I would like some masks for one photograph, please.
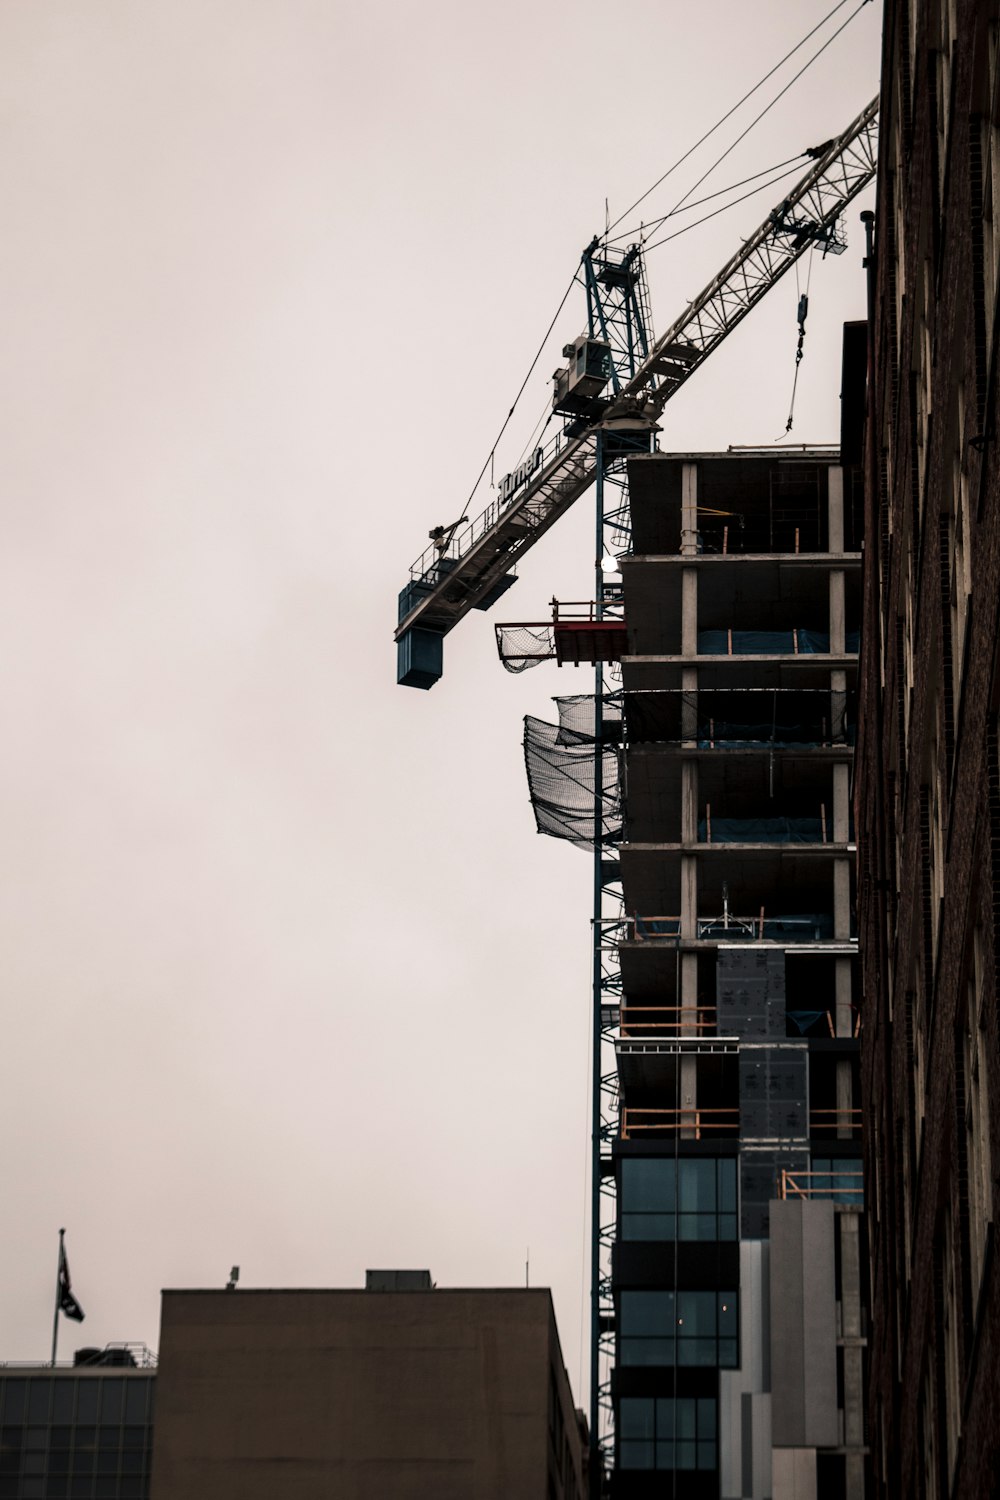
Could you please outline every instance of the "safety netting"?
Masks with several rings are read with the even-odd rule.
[[[800,628],[779,631],[723,629],[698,631],[697,640],[698,654],[709,655],[829,654],[830,650],[830,633]],[[849,653],[856,652],[859,646],[859,632],[846,632],[845,651]]]
[[[549,624],[513,624],[495,626],[498,651],[502,663],[507,670],[513,673],[519,673],[543,661],[555,658],[555,639],[553,626]]]
[[[855,742],[854,693],[824,689],[701,689],[693,690],[669,689],[631,693],[626,696],[625,726],[631,744],[696,742],[700,748],[752,748],[756,746],[814,746]]]
[[[558,710],[558,744],[565,745],[595,744],[595,699],[593,694],[559,696],[553,700]],[[622,711],[619,699],[611,701],[604,699],[601,710],[601,739],[606,743],[615,743],[621,739]]]
[[[601,845],[619,843],[622,831],[620,751],[612,744],[597,748],[594,735],[593,701],[590,697],[590,734],[582,727],[587,699],[555,700],[560,709],[560,724],[552,724],[526,715],[523,741],[528,784],[538,832],[593,850],[598,831]]]

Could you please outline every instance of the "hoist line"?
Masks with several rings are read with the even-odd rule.
[[[697,141],[644,193],[609,226],[609,231],[615,228],[627,217],[666,180],[750,98],[846,4],[848,0],[839,0],[829,13],[819,22],[735,104]]]
[[[549,325],[494,442],[463,508],[466,509],[474,497],[487,470],[492,464],[497,448],[544,350],[548,340],[577,281],[579,275],[575,271]]]
[[[724,195],[772,173],[799,163],[811,153],[804,151],[786,160],[731,184],[685,206],[680,212],[690,211]],[[668,213],[609,240],[605,239],[602,243],[609,247],[632,238],[637,235],[644,236],[663,225],[674,214]]]
[[[652,250],[661,246],[697,227],[733,207],[747,200],[759,192],[780,182],[792,174],[795,169],[791,167],[754,188],[749,192],[723,205],[695,221],[680,228],[649,245],[644,246],[644,250],[647,254]]]
[[[730,145],[688,190],[670,212],[675,214],[689,197],[743,140],[793,86],[822,54],[841,34],[851,22],[871,0],[860,0],[859,5],[838,28],[750,123],[745,128]]]

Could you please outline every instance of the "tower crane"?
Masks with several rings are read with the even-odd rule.
[[[501,481],[498,497],[472,523],[436,528],[399,596],[398,682],[427,689],[442,675],[443,638],[471,608],[489,609],[515,580],[511,568],[595,481],[599,462],[599,433],[625,428],[652,433],[667,402],[807,249],[817,245],[826,253],[844,249],[835,229],[844,208],[875,178],[878,98],[868,104],[839,137],[823,145],[807,173],[661,337],[649,345],[640,248],[634,245],[619,259],[599,254],[596,238],[582,256],[590,329],[562,351],[569,364],[556,372],[553,409],[568,419],[560,434]]]

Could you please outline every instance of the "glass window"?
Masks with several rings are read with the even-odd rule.
[[[71,1379],[58,1379],[54,1382],[52,1416],[52,1422],[57,1423],[71,1423],[73,1418],[73,1409],[75,1390],[75,1382]]]
[[[143,1424],[146,1420],[146,1403],[147,1389],[150,1383],[146,1378],[125,1380],[125,1412],[124,1419],[126,1423],[137,1424]]]
[[[618,1422],[619,1465],[622,1469],[653,1468],[660,1470],[713,1470],[717,1467],[716,1404],[714,1398],[678,1398],[622,1398],[619,1403]]]
[[[624,1291],[619,1295],[618,1318],[618,1357],[621,1365],[630,1365],[735,1368],[738,1363],[738,1306],[736,1293],[727,1291],[658,1291]]]
[[[814,1158],[812,1164],[811,1197],[830,1198],[839,1203],[854,1206],[863,1206],[862,1163],[860,1157],[842,1158]]]
[[[735,1240],[737,1236],[736,1205],[736,1158],[695,1158],[665,1159],[632,1157],[624,1159],[621,1168],[621,1231],[623,1239],[701,1241]]]
[[[52,1381],[49,1377],[44,1379],[33,1379],[28,1382],[28,1422],[48,1423],[49,1419]]]
[[[19,1424],[23,1421],[25,1405],[25,1390],[26,1382],[22,1379],[7,1379],[0,1383],[0,1395],[3,1401],[3,1421],[7,1424]]]
[[[95,1424],[97,1419],[97,1402],[99,1381],[91,1378],[78,1381],[77,1408],[77,1421],[82,1424]]]
[[[106,1379],[101,1382],[100,1413],[100,1421],[105,1424],[120,1424],[122,1419],[122,1408],[124,1392],[124,1379]]]

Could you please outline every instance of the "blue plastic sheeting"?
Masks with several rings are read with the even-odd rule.
[[[799,1010],[789,1010],[786,1013],[787,1018],[795,1025],[800,1034],[807,1034],[813,1026],[822,1019],[828,1016],[827,1011]]]
[[[815,844],[824,842],[822,821],[818,818],[794,818],[773,817],[753,819],[712,818],[710,843],[777,843]],[[710,841],[707,820],[702,819],[698,825],[698,840],[704,842]]]
[[[710,630],[697,632],[698,654],[740,655],[745,654],[761,655],[778,654],[829,654],[829,633],[798,628],[784,631]],[[857,652],[859,643],[859,633],[855,631],[846,633],[845,648],[847,652]]]

